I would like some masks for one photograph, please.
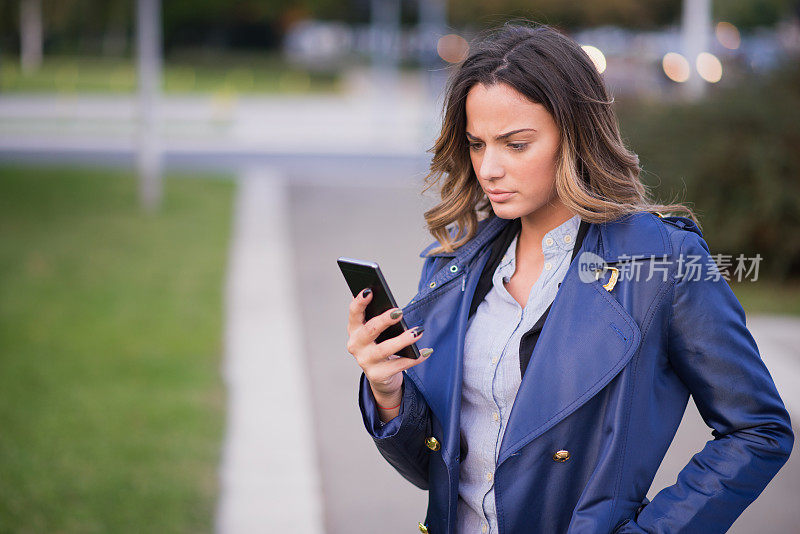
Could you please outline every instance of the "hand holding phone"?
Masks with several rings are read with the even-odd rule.
[[[419,351],[414,343],[422,337],[423,328],[419,326],[408,330],[401,315],[391,313],[399,311],[377,264],[348,258],[339,258],[338,263],[354,297],[349,306],[348,336],[347,349],[356,359],[370,383],[377,405],[393,417],[397,415],[402,392],[403,371],[426,360],[433,351],[429,348]]]
[[[365,319],[369,320],[389,310],[398,307],[377,263],[341,257],[337,262],[354,297],[358,295],[362,290],[369,288],[373,295],[365,310]],[[379,343],[403,334],[409,328],[402,317],[397,323],[389,324],[383,332],[376,338],[375,342]],[[399,356],[416,359],[421,356],[416,346],[412,344],[395,353]]]

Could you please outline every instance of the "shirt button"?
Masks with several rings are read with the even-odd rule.
[[[494,412],[492,416],[494,421],[499,421],[499,414],[496,412]]]
[[[546,262],[544,268],[545,266],[545,270],[549,270],[553,267],[552,266],[550,262]]]
[[[491,360],[492,365],[493,364],[496,364],[498,360],[498,358],[497,357],[493,357]]]
[[[491,482],[493,478],[493,474],[491,472],[487,472],[486,474],[486,478],[488,482]]]
[[[483,524],[481,528],[482,533],[485,534],[488,532],[488,526],[485,524]]]
[[[548,237],[547,239],[546,237],[545,243],[548,247],[549,246],[553,245],[554,242],[552,238]]]
[[[572,240],[572,236],[570,235],[566,235],[564,238],[565,243],[570,243]]]

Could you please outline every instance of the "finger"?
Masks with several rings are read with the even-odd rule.
[[[349,307],[348,329],[348,334],[352,334],[357,329],[363,325],[365,321],[365,311],[367,306],[372,299],[373,293],[370,288],[366,288],[351,300]]]
[[[420,340],[422,336],[424,329],[423,327],[413,327],[402,334],[377,344],[375,347],[378,354],[387,355],[389,359],[393,359],[393,355],[395,355],[403,349]]]
[[[417,359],[407,358],[402,357],[400,358],[390,360],[382,364],[379,364],[384,372],[389,376],[399,373],[426,361],[430,358],[434,349],[426,348],[420,351],[421,357]]]
[[[369,320],[354,334],[361,343],[368,343],[372,342],[388,327],[401,321],[402,317],[402,310],[399,308],[393,308],[381,314],[374,317]]]

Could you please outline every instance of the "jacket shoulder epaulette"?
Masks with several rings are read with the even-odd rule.
[[[703,236],[702,232],[692,219],[681,216],[663,216],[659,215],[659,219],[665,223],[682,230],[693,231],[701,237]]]

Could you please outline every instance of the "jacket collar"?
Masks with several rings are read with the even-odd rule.
[[[585,243],[584,251],[592,252],[603,258],[605,262],[610,263],[654,256],[672,255],[672,250],[667,232],[657,216],[646,212],[637,212],[606,223],[592,223],[596,230],[589,234],[596,234],[597,238],[593,242]],[[492,214],[479,222],[478,230],[474,238],[465,245],[455,251],[430,254],[431,250],[439,245],[438,241],[429,245],[420,253],[420,257],[454,257],[454,263],[461,264],[470,263],[475,254],[496,237],[510,221]]]

